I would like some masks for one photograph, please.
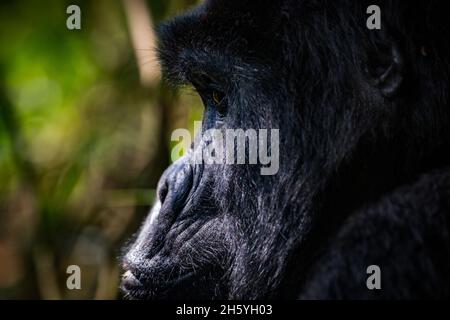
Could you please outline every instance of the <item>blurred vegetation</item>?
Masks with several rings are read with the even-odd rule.
[[[126,14],[127,3],[138,1],[147,5],[149,18],[156,24],[193,6],[197,0],[92,0],[88,1],[34,0],[9,1],[1,0],[0,5],[0,299],[112,299],[120,297],[118,289],[121,271],[118,259],[123,245],[137,229],[152,203],[158,178],[170,161],[170,134],[173,129],[192,126],[193,121],[201,118],[202,107],[196,95],[175,92],[158,79],[149,84],[142,81],[143,62],[136,56],[148,54],[151,64],[157,69],[152,48],[133,46],[130,26],[134,15]],[[73,264],[82,268],[82,290],[66,290],[66,267]],[[82,29],[70,31],[66,27],[66,9],[71,3],[80,6],[82,13]]]

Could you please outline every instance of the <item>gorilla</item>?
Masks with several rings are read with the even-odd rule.
[[[449,91],[450,67],[450,25],[443,0],[404,1],[398,0],[377,0],[381,12],[381,29],[369,30],[367,8],[375,3],[364,0],[206,0],[200,6],[160,26],[158,51],[165,77],[171,84],[193,86],[204,102],[203,132],[210,129],[279,129],[279,172],[274,175],[260,175],[261,165],[193,164],[191,160],[199,146],[194,147],[164,172],[158,187],[158,199],[138,234],[125,251],[123,259],[124,274],[121,288],[128,299],[410,299],[450,297],[450,118]],[[379,287],[370,288],[370,266],[378,267]]]

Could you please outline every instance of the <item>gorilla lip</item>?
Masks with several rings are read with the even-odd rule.
[[[135,277],[132,271],[129,270],[125,272],[122,277],[122,286],[125,290],[129,291],[137,289],[141,287],[143,287],[142,283]]]
[[[147,296],[151,293],[145,289],[147,285],[146,281],[141,281],[131,270],[127,270],[122,277],[122,282],[121,287],[125,293],[134,298],[142,298],[143,296]],[[197,272],[191,271],[172,279],[167,279],[166,281],[159,283],[153,283],[153,287],[151,292],[155,294],[160,294],[164,292],[169,291],[192,280],[194,278],[202,276],[202,272]]]

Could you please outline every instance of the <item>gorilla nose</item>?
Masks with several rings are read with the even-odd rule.
[[[146,265],[148,261],[157,255],[163,247],[166,238],[173,225],[182,212],[188,202],[188,198],[194,183],[194,173],[193,169],[188,163],[179,161],[175,163],[165,171],[159,182],[158,191],[158,199],[152,209],[135,240],[124,259],[124,270],[130,270],[139,273],[139,265]]]
[[[191,166],[185,163],[175,163],[168,169],[161,179],[158,191],[158,197],[161,204],[162,210],[168,210],[178,213],[184,206],[193,186],[193,170]]]

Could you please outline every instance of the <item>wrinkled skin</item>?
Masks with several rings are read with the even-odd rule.
[[[185,163],[187,156],[175,163],[166,171],[161,179],[158,189],[158,199],[131,249],[128,253],[125,261],[126,267],[130,272],[123,277],[129,281],[124,285],[126,290],[137,290],[133,295],[138,298],[144,298],[158,295],[176,297],[188,296],[194,294],[198,297],[208,297],[223,289],[214,277],[223,272],[223,262],[227,259],[226,216],[217,214],[217,210],[208,198],[203,199],[195,195],[209,193],[207,180],[190,165]],[[151,292],[141,289],[142,283],[151,288]],[[198,208],[202,208],[201,216],[197,213]],[[205,289],[204,285],[211,287],[210,291]],[[140,275],[139,280],[134,275]]]
[[[174,84],[192,84],[203,99],[205,110],[202,129],[280,129],[280,171],[275,176],[260,176],[260,165],[193,165],[189,161],[198,150],[193,150],[170,167],[161,178],[158,190],[158,200],[123,259],[125,273],[122,287],[126,297],[140,299],[182,298],[186,299],[339,298],[408,298],[448,296],[449,281],[440,270],[448,270],[449,252],[447,209],[432,202],[447,203],[449,183],[444,170],[421,181],[420,175],[450,165],[448,154],[450,149],[448,89],[450,48],[448,19],[442,16],[443,1],[423,1],[413,6],[409,1],[380,1],[383,17],[383,31],[370,31],[366,27],[368,1],[213,0],[160,27],[160,56],[166,78]],[[383,268],[386,279],[382,293],[369,292],[365,286],[366,267],[375,261]],[[407,267],[408,276],[400,276]],[[412,263],[419,258],[425,263]],[[418,193],[428,196],[414,197]]]

